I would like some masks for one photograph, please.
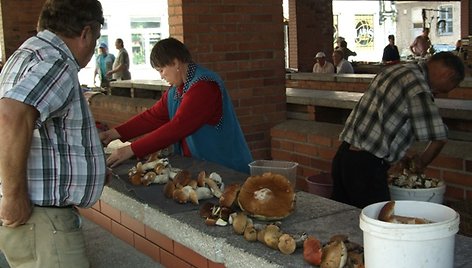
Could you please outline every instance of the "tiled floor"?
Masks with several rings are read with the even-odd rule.
[[[131,267],[148,268],[162,268],[163,266],[137,250],[94,223],[84,218],[84,226],[83,228],[92,268],[127,268]],[[1,252],[0,251],[0,268],[10,268]]]

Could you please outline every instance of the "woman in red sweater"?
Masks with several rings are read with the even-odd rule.
[[[101,140],[106,144],[113,140],[118,139],[125,141],[139,137],[128,146],[115,151],[107,158],[107,164],[113,167],[134,156],[141,158],[149,154],[165,148],[173,144],[175,153],[185,156],[215,162],[236,170],[248,173],[248,164],[253,160],[241,129],[229,96],[222,80],[217,74],[194,63],[188,50],[183,43],[173,38],[168,38],[160,41],[154,46],[151,55],[151,64],[171,86],[163,95],[159,101],[149,109],[135,116],[123,124],[100,134]]]

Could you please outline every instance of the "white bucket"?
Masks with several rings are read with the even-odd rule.
[[[411,189],[390,185],[389,186],[391,198],[393,200],[411,200],[431,202],[441,204],[443,203],[443,199],[446,188],[446,184],[444,184],[437,187],[421,189]]]
[[[396,201],[394,215],[424,218],[434,222],[427,224],[400,224],[385,222],[377,220],[379,212],[386,202],[377,203],[368,206],[363,209],[360,216],[360,227],[363,231],[364,253],[366,268],[375,268],[379,267],[386,268],[390,267],[399,268],[409,268],[413,267],[418,268],[444,268],[453,267],[454,259],[454,249],[455,235],[458,231],[459,227],[459,214],[449,207],[439,204],[429,202],[417,201]]]

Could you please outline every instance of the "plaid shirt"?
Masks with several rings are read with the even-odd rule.
[[[340,140],[343,140],[358,148],[365,150],[391,163],[398,161],[404,156],[407,150],[415,140],[419,141],[442,140],[447,139],[447,129],[442,120],[427,81],[426,63],[415,64],[395,65],[385,69],[374,78],[365,93],[351,113],[340,136]]]
[[[88,207],[94,204],[100,196],[103,189],[106,170],[105,157],[95,124],[81,89],[78,78],[79,66],[65,43],[50,31],[44,31],[27,40],[8,60],[2,71],[0,78],[0,97],[14,99],[34,107],[38,110],[39,115],[33,135],[31,148],[27,165],[28,169],[27,176],[30,199],[35,204],[45,206],[57,206],[76,205],[80,207]]]

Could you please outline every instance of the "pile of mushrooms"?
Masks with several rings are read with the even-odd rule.
[[[230,215],[230,222],[235,233],[243,236],[247,241],[252,242],[258,241],[271,248],[278,250],[284,254],[292,254],[297,248],[301,248],[305,239],[307,238],[307,234],[295,235],[289,234],[282,231],[279,223],[261,224],[254,223],[252,219],[248,217],[245,212],[237,212]]]
[[[167,183],[168,180],[174,177],[176,173],[171,167],[167,158],[158,158],[153,155],[145,163],[139,162],[133,167],[128,171],[128,175],[130,182],[134,185],[143,185],[148,186],[153,183],[160,184]]]
[[[174,176],[172,180],[168,180],[164,188],[164,195],[168,198],[172,198],[177,202],[183,204],[190,202],[198,205],[200,200],[213,198],[214,197],[220,198],[223,192],[221,190],[224,186],[221,176],[217,173],[214,172],[207,176],[205,171],[200,172],[197,179],[192,179],[189,171],[185,170],[181,170]]]
[[[234,183],[225,187],[222,193],[219,198],[219,203],[215,204],[208,202],[203,205],[200,210],[200,216],[205,219],[205,224],[212,226],[226,226],[228,223],[230,214],[234,212],[234,208],[237,204],[237,197],[241,187],[238,183]]]
[[[322,246],[319,240],[314,236],[310,235],[303,243],[303,252],[304,260],[310,264],[319,266],[322,268],[365,268],[364,263],[363,248],[359,244],[349,241],[347,235],[334,235],[326,245]]]

